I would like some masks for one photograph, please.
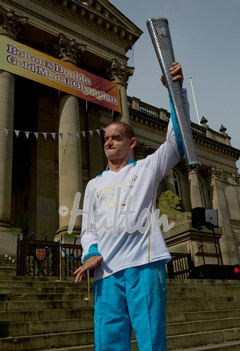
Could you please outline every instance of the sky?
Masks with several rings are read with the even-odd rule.
[[[188,95],[191,108],[191,121],[198,123],[196,109],[189,77],[192,77],[192,83],[200,120],[203,115],[207,118],[209,127],[218,131],[222,124],[226,127],[233,147],[240,149],[240,27],[239,15],[240,11],[240,0],[110,0],[111,3],[144,32],[132,49],[128,51],[128,65],[135,67],[134,75],[129,79],[127,95],[134,96],[151,105],[169,110],[168,94],[160,83],[161,70],[146,26],[146,21],[150,18],[164,17],[168,19],[175,56],[176,60],[181,63],[184,73],[184,86],[188,91]],[[240,160],[237,165],[240,169]]]

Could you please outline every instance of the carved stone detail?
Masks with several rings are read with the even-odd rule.
[[[141,31],[136,28],[137,32],[138,33],[134,34],[126,27],[124,27],[123,23],[112,11],[107,9],[102,3],[96,0],[83,0],[79,1],[67,0],[31,0],[37,3],[41,3],[50,8],[52,8],[68,18],[70,18],[78,23],[80,23],[97,31],[100,33],[105,35],[112,39],[125,45],[126,50],[130,49],[136,41],[141,34]]]
[[[8,11],[2,7],[0,7],[0,34],[4,34],[13,38],[14,39],[16,39],[20,31],[23,29],[27,22],[28,18],[26,17],[20,16],[16,14],[14,10],[11,9]]]
[[[116,83],[127,85],[128,78],[133,75],[134,71],[134,67],[130,67],[123,63],[115,59],[112,59],[111,66],[108,70],[107,68],[107,73],[108,77]]]
[[[236,173],[233,173],[231,179],[232,177],[232,181],[234,185],[240,185],[240,174]]]
[[[74,39],[70,39],[65,36],[66,35],[60,34],[59,37],[59,44],[56,48],[56,53],[60,59],[66,62],[69,62],[74,64],[77,65],[81,55],[86,49],[86,45],[77,43]]]
[[[221,180],[223,175],[223,169],[218,168],[216,167],[212,167],[210,172],[212,182],[214,180]]]

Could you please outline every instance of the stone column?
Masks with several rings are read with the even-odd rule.
[[[74,96],[66,94],[62,94],[60,99],[59,114],[59,207],[60,211],[59,220],[59,229],[57,232],[58,236],[62,235],[66,237],[64,239],[66,243],[66,238],[70,238],[70,234],[67,234],[70,218],[70,213],[76,193],[80,192],[82,195],[82,170],[81,147],[81,142],[80,135],[75,134],[80,132],[80,126],[79,105],[78,98]],[[70,40],[60,34],[59,47],[59,57],[64,61],[77,65],[80,52],[84,51],[84,46],[77,44],[74,40]],[[75,223],[72,236],[80,233],[81,218],[78,216]]]
[[[211,173],[211,184],[213,191],[213,197],[212,201],[213,205],[213,209],[218,209],[218,217],[219,225],[223,230],[223,235],[220,241],[221,250],[223,259],[223,263],[226,265],[231,265],[239,263],[236,250],[236,243],[232,230],[230,222],[230,215],[228,207],[224,190],[223,174],[223,170],[212,166]]]
[[[107,70],[107,73],[111,80],[118,84],[119,88],[121,104],[121,112],[120,116],[118,116],[113,120],[118,120],[126,123],[130,125],[130,118],[128,105],[127,94],[127,81],[130,76],[133,75],[134,69],[133,67],[129,67],[122,63],[121,63],[115,59],[112,59],[111,68]]]
[[[191,207],[193,208],[198,207],[202,207],[205,205],[203,205],[200,191],[199,186],[198,174],[198,170],[194,169],[189,169],[188,172],[188,177],[190,184],[190,193]]]
[[[0,206],[1,248],[0,253],[11,253],[16,254],[16,235],[11,236],[11,232],[16,231],[11,222],[11,211],[12,189],[12,170],[13,148],[13,131],[12,133],[14,122],[14,98],[15,78],[13,74],[5,71],[0,71],[0,131],[1,135],[0,140]],[[12,39],[16,39],[18,34],[26,23],[28,18],[17,16],[13,10],[7,11],[4,8],[0,7],[0,35],[5,35]],[[4,134],[4,128],[6,131]],[[5,252],[3,252],[5,246]],[[9,231],[5,234],[3,233]]]
[[[13,143],[13,131],[8,132],[7,136],[4,135],[3,128],[13,130],[14,116],[14,84],[15,80],[14,75],[8,72],[1,71],[0,76],[0,128],[1,132],[0,145],[0,225],[2,226],[6,225],[6,226],[10,225],[11,211],[12,183],[12,175]]]

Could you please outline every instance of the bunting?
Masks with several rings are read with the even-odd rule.
[[[96,135],[101,136],[101,133],[104,132],[105,128],[101,129],[83,131],[79,132],[68,132],[64,133],[48,132],[43,132],[29,131],[10,129],[6,128],[2,128],[0,131],[3,131],[6,137],[12,132],[18,139],[20,135],[25,135],[26,139],[30,139],[31,134],[36,140],[39,140],[39,136],[42,135],[45,140],[50,139],[48,138],[55,140],[60,137],[62,140],[65,135],[69,138],[77,137],[79,140],[81,136],[82,135],[85,139],[88,134],[92,137]]]

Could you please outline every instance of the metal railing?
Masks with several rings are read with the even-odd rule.
[[[22,239],[22,240],[18,239],[17,248],[17,276],[40,276],[44,277],[56,276],[61,278],[64,277],[72,277],[74,272],[80,264],[80,259],[82,251],[82,247],[80,245],[72,244],[63,244],[59,242],[48,241],[46,236],[45,240]]]
[[[73,273],[81,264],[80,258],[82,253],[82,246],[76,244],[76,238],[74,244],[66,244],[58,242],[48,241],[46,236],[45,240],[22,239],[24,240],[18,239],[17,250],[17,276],[33,276],[46,277],[55,276],[61,279],[67,277],[73,277]],[[170,279],[187,279],[191,278],[191,273],[193,269],[193,265],[190,254],[172,253],[172,260],[167,265],[166,269],[167,277]]]
[[[171,253],[172,259],[167,265],[167,277],[170,279],[188,279],[192,277],[193,265],[191,257],[191,254]]]

